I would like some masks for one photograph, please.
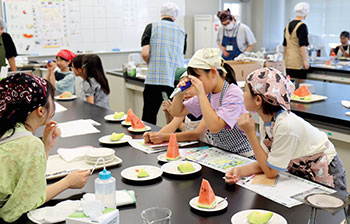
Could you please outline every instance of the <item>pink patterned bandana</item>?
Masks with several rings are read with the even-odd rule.
[[[48,89],[46,80],[29,74],[19,73],[15,74],[1,80],[0,83],[0,117],[6,116],[8,120],[14,112],[20,107],[29,114],[30,113],[39,107],[44,105],[47,101],[47,93]]]
[[[276,106],[280,105],[289,112],[291,110],[290,103],[290,99],[293,92],[295,88],[293,83],[287,78],[279,71],[273,68],[263,68],[255,71],[248,75],[247,82],[250,86],[254,93],[262,96],[266,102]]]

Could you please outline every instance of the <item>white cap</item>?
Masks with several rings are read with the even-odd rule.
[[[6,28],[6,24],[4,20],[1,18],[0,19],[0,28]]]
[[[294,11],[296,15],[296,16],[300,16],[302,17],[307,15],[308,13],[309,15],[310,8],[310,4],[306,2],[301,2],[299,3],[295,6]]]
[[[160,10],[161,16],[170,16],[175,18],[176,19],[179,13],[179,9],[178,5],[173,2],[167,2],[162,5]]]

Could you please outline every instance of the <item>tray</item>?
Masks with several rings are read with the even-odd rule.
[[[296,99],[291,98],[291,101],[303,103],[309,103],[321,101],[325,100],[329,97],[320,95],[313,94],[312,93],[311,98],[310,100],[306,100]]]
[[[46,179],[48,180],[66,176],[67,175],[75,170],[81,169],[82,170],[92,169],[94,165],[95,164],[89,164],[84,161],[84,159],[67,162],[61,158],[57,153],[56,155],[48,156],[46,171]],[[114,160],[108,163],[106,163],[106,167],[115,166],[121,163],[123,161],[119,157],[115,156]],[[97,164],[96,169],[103,168],[103,164]]]

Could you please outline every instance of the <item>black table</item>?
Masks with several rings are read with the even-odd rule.
[[[341,105],[341,100],[350,100],[350,85],[344,84],[324,82],[320,81],[308,80],[297,80],[296,83],[303,82],[309,83],[315,85],[315,94],[329,97],[324,101],[317,102],[311,103],[297,103],[292,101],[292,111],[296,114],[314,124],[318,124],[323,125],[326,129],[332,128],[338,131],[343,133],[350,134],[350,117],[345,115],[345,111],[346,112],[350,110]]]
[[[293,224],[306,223],[311,212],[311,208],[305,205],[296,206],[290,209],[256,194],[244,188],[235,185],[227,186],[222,178],[224,174],[215,170],[203,166],[201,174],[190,179],[174,179],[164,176],[158,181],[151,184],[142,186],[130,185],[124,182],[120,175],[121,171],[128,167],[136,165],[149,165],[160,166],[157,160],[158,154],[147,154],[132,148],[128,144],[123,146],[111,147],[116,150],[116,155],[123,160],[121,166],[117,167],[109,168],[117,182],[117,189],[130,189],[135,190],[137,202],[135,206],[128,206],[120,208],[120,220],[122,224],[134,224],[142,222],[140,215],[142,210],[148,208],[157,206],[169,208],[172,212],[172,224],[214,224],[229,223],[232,215],[242,210],[251,209],[266,209],[283,215],[289,223]],[[78,119],[91,118],[103,125],[97,127],[101,132],[96,134],[92,134],[58,139],[57,144],[50,154],[56,154],[57,147],[74,147],[85,145],[100,146],[97,138],[114,132],[124,132],[136,138],[142,138],[142,134],[134,135],[130,133],[119,123],[109,123],[103,120],[103,117],[114,112],[80,101],[82,100],[78,99],[73,101],[59,102],[69,110],[55,114],[54,120],[60,122]],[[191,199],[199,194],[199,190],[202,178],[208,179],[216,195],[226,197],[229,203],[227,210],[220,214],[213,216],[207,216],[193,212],[188,204]],[[65,199],[73,195],[80,197],[82,192],[94,192],[94,181],[98,176],[98,172],[94,172],[86,185],[83,189],[75,190],[67,190],[56,197],[56,199]],[[322,223],[327,224],[334,223],[338,223],[345,217],[341,211],[334,216],[323,211],[319,211],[317,217],[317,223]],[[154,131],[159,129],[158,127],[148,124]],[[55,199],[50,204],[57,202]]]

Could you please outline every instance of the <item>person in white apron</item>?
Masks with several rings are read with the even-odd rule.
[[[52,85],[44,79],[27,74],[22,73],[18,73],[5,78],[0,81],[0,178],[0,223],[4,222],[13,222],[17,220],[25,213],[36,208],[54,197],[61,192],[69,188],[82,188],[87,181],[90,171],[75,171],[59,181],[49,186],[46,185],[46,161],[51,149],[60,135],[60,131],[55,122],[50,121],[55,112],[54,99],[53,101],[54,91]],[[32,134],[41,126],[45,126],[42,140]]]
[[[242,114],[237,122],[239,126],[247,135],[257,160],[256,162],[248,165],[232,169],[226,173],[226,183],[236,183],[241,176],[248,176],[259,173],[263,173],[269,178],[275,178],[281,172],[287,171],[298,176],[333,188],[343,193],[347,194],[346,187],[346,174],[342,162],[338,156],[333,145],[328,139],[327,135],[304,120],[291,112],[290,98],[294,90],[294,85],[279,71],[273,68],[263,68],[255,71],[248,75],[245,88],[244,97],[244,102],[245,106],[248,111],[256,112],[260,118],[260,139],[256,134],[254,121],[249,113]]]
[[[189,79],[194,87],[196,96],[184,102],[181,99],[183,93],[178,94],[174,98],[171,110],[174,116],[182,116],[190,113],[198,118],[201,114],[210,133],[208,135],[212,137],[213,145],[228,151],[250,158],[254,158],[254,154],[247,138],[244,133],[240,130],[236,124],[237,118],[246,111],[244,107],[242,92],[236,84],[234,72],[230,66],[221,57],[219,49],[211,48],[206,48],[197,51],[191,59],[188,65],[187,71],[189,74]],[[185,81],[181,81],[179,85],[185,85]]]
[[[335,53],[337,58],[344,57],[350,57],[350,50],[349,39],[350,35],[348,31],[342,31],[340,35],[340,39],[341,45],[340,45],[335,48],[330,51]]]

